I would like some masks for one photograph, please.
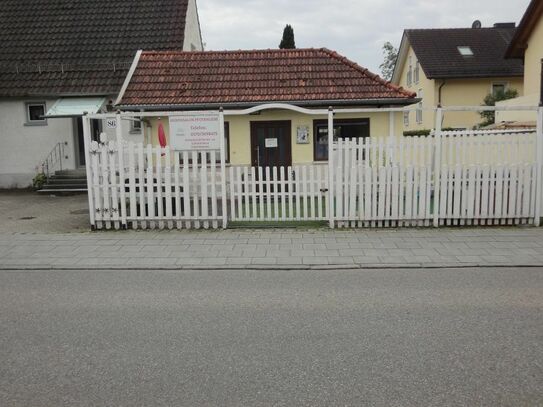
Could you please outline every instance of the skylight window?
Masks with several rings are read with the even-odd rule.
[[[457,48],[459,52],[462,56],[473,56],[474,54],[472,50],[469,46],[458,46]]]

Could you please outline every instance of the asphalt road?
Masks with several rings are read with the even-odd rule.
[[[334,406],[543,406],[543,269],[440,270],[163,272],[89,271],[0,272],[0,406]]]

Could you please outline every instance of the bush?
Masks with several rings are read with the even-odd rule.
[[[431,132],[431,130],[429,129],[423,129],[421,130],[417,130],[405,131],[404,130],[403,135],[408,137],[411,136],[429,136]]]
[[[402,135],[408,137],[419,136],[429,136],[433,130],[427,129],[423,129],[419,130],[404,131]],[[442,128],[442,131],[449,131],[458,130],[450,127],[446,127],[448,128]]]
[[[504,91],[500,91],[495,94],[489,94],[485,97],[484,101],[483,106],[495,106],[497,102],[514,98],[518,96],[517,90],[513,89],[509,89]],[[484,111],[480,112],[480,116],[484,119],[480,126],[481,127],[485,127],[495,123],[495,111]]]
[[[47,182],[47,178],[45,174],[43,173],[38,173],[33,179],[33,187],[37,190],[41,189],[46,182]]]

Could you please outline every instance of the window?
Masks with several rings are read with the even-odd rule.
[[[458,46],[457,48],[459,52],[461,55],[466,57],[473,56],[474,54],[472,50],[469,46]]]
[[[414,81],[417,85],[419,83],[420,75],[420,66],[419,61],[416,61],[414,72]]]
[[[410,116],[410,112],[409,111],[405,111],[403,114],[404,127],[408,127],[409,125]]]
[[[416,118],[417,124],[421,124],[423,120],[423,100],[422,102],[423,94],[423,90],[421,89],[419,89],[418,95],[416,96],[422,100],[418,103],[416,113]]]
[[[230,141],[229,126],[229,122],[224,122],[225,127],[224,131],[225,139],[225,161],[226,163],[230,163]],[[220,158],[219,156],[219,160],[220,162]]]
[[[353,138],[370,137],[370,121],[367,117],[362,119],[352,119],[334,120],[334,142],[339,138]],[[314,161],[326,161],[328,158],[328,125],[327,120],[314,120]]]
[[[46,106],[45,102],[30,102],[26,104],[26,125],[47,125],[47,119],[43,117],[46,112]]]
[[[504,83],[494,83],[493,82],[491,92],[492,90],[492,95],[495,96],[506,91],[507,87],[508,86]]]
[[[407,75],[407,86],[411,86],[412,82],[412,58],[410,55],[409,59],[409,63]]]
[[[142,122],[139,120],[131,120],[130,123],[130,133],[137,133],[137,134],[141,133],[142,126]]]

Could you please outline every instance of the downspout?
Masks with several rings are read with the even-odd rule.
[[[442,107],[442,89],[446,83],[446,80],[444,79],[438,89],[438,106],[441,107]]]
[[[540,95],[539,106],[543,107],[543,59],[541,59],[541,71],[540,75],[541,79],[540,84]]]
[[[446,83],[446,79],[443,79],[438,89],[438,107],[441,108],[442,106],[442,90],[444,86]],[[444,114],[442,114],[441,125],[442,128],[444,121]]]

